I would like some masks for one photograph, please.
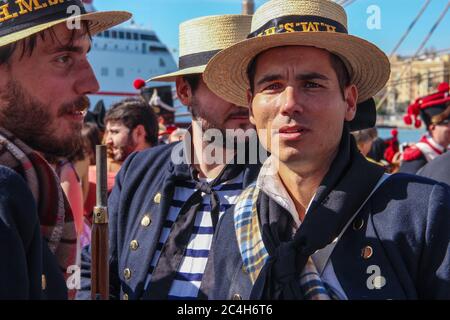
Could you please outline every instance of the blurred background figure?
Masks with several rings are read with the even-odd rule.
[[[408,125],[414,124],[416,128],[420,128],[423,122],[427,130],[427,134],[421,138],[421,140],[403,151],[402,161],[400,172],[415,174],[424,166],[441,155],[446,152],[450,144],[450,87],[448,83],[444,82],[438,85],[437,92],[424,97],[420,97],[408,107],[407,114],[404,118],[404,122]]]
[[[159,140],[158,144],[167,144],[171,143],[170,138],[171,135],[178,129],[177,126],[173,125],[166,125],[168,126],[163,125],[162,126],[160,122],[159,129],[159,134],[158,132]]]
[[[395,128],[391,131],[392,137],[388,139],[384,140],[378,137],[377,128],[370,128],[368,129],[352,132],[352,134],[355,138],[358,148],[363,155],[370,161],[384,167],[387,172],[392,173],[398,171],[399,163],[399,157],[400,153],[399,151],[398,132]]]
[[[378,132],[376,128],[371,128],[371,134],[374,138],[373,137],[371,148],[366,157],[371,160],[385,167],[386,171],[390,173],[394,173],[398,171],[400,164],[401,153],[399,140],[398,137],[399,132],[397,128],[391,129],[391,137],[384,139],[378,136]]]
[[[73,164],[82,154],[82,148],[78,149],[74,155],[67,158],[61,157],[56,157],[46,154],[44,155],[49,164],[55,171],[60,181],[60,184],[72,210],[77,238],[76,264],[80,265],[81,248],[83,247],[82,243],[82,235],[84,231],[84,201],[82,191],[81,181]]]
[[[106,130],[102,140],[96,139],[100,132],[95,124],[86,129],[86,137],[90,136],[88,143],[92,161],[88,173],[89,186],[84,204],[84,208],[89,226],[92,225],[92,212],[96,202],[96,177],[95,154],[95,145],[103,141],[107,146],[108,153],[107,174],[108,193],[110,193],[114,185],[115,177],[121,166],[126,159],[131,153],[152,147],[158,145],[158,124],[156,115],[150,106],[141,98],[129,98],[114,104],[106,113],[104,120]]]
[[[82,191],[84,201],[87,197],[89,187],[89,166],[95,166],[96,162],[96,146],[101,144],[101,132],[99,128],[96,124],[91,122],[83,123],[82,133],[83,145],[82,153],[78,155],[74,162],[74,166],[77,173],[81,181]]]
[[[356,131],[352,133],[355,138],[358,148],[363,155],[367,158],[369,153],[371,150],[373,142],[377,137],[377,133],[375,128],[370,128],[364,130]]]
[[[136,151],[140,151],[158,145],[158,130],[159,128],[156,116],[151,107],[141,98],[133,98],[124,100],[112,106],[105,116],[106,132],[105,140],[106,144],[111,151],[113,160],[122,164],[130,154]]]

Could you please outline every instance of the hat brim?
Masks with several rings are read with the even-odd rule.
[[[203,75],[204,80],[210,89],[226,100],[240,106],[247,106],[247,91],[249,84],[247,73],[248,65],[257,55],[269,49],[284,46],[310,46],[326,50],[340,57],[344,63],[351,76],[351,83],[357,86],[359,94],[358,103],[364,102],[380,91],[388,81],[390,74],[390,62],[386,55],[375,45],[363,39],[348,34],[325,32],[293,32],[260,37],[244,40],[220,52],[210,60]]]
[[[123,11],[106,11],[104,12],[95,12],[83,14],[82,15],[69,17],[41,24],[19,31],[0,37],[0,47],[13,43],[50,28],[57,25],[71,20],[72,21],[78,19],[89,22],[89,31],[91,35],[94,35],[126,21],[132,17],[131,13]]]
[[[175,82],[177,77],[181,76],[197,74],[201,74],[205,71],[206,67],[206,65],[201,65],[203,66],[198,66],[182,69],[178,71],[158,76],[152,78],[147,80],[146,82],[154,81],[165,82]]]

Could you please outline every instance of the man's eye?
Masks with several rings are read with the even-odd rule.
[[[283,86],[279,83],[273,83],[265,87],[263,91],[268,91],[281,89],[280,88]]]
[[[306,83],[305,84],[305,88],[319,88],[322,86],[314,82],[308,82]]]
[[[70,56],[68,55],[62,55],[64,56],[60,56],[56,58],[56,62],[63,64],[69,64],[72,60]]]

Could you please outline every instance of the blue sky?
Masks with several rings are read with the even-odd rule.
[[[178,48],[178,25],[183,21],[202,16],[221,14],[235,14],[241,12],[241,0],[128,0],[124,1],[114,0],[94,0],[94,5],[97,10],[126,10],[133,13],[135,22],[146,27],[153,29],[161,40],[172,50]],[[389,54],[402,35],[406,30],[425,2],[425,0],[357,0],[346,8],[349,19],[349,29],[350,33],[366,39],[374,43]],[[409,36],[397,52],[404,55],[413,55],[418,47],[432,27],[449,0],[432,0],[430,5]],[[450,48],[450,10],[434,33],[427,46],[437,49],[445,49]],[[369,30],[367,23],[369,16],[367,10],[370,5],[375,5],[380,8],[381,18],[381,30]],[[256,6],[260,6],[266,0],[255,0]]]

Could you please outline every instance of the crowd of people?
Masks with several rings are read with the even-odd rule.
[[[404,118],[405,124],[410,125],[414,123],[416,128],[420,128],[423,124],[426,129],[426,134],[421,137],[420,141],[400,144],[398,137],[398,130],[394,128],[391,132],[391,137],[387,139],[379,139],[376,127],[353,132],[356,142],[361,153],[369,160],[385,167],[386,171],[390,173],[402,173],[417,174],[423,176],[432,178],[438,181],[450,184],[448,171],[450,165],[444,165],[450,145],[450,97],[449,84],[444,82],[439,85],[436,91],[427,96],[418,98],[415,102],[408,107],[407,114]]]
[[[252,15],[223,15],[199,17],[180,24],[179,70],[148,80],[174,83],[179,101],[193,114],[188,131],[163,122],[144,98],[125,99],[104,110],[98,106],[86,115],[89,105],[88,95],[99,91],[99,85],[87,58],[92,36],[132,17],[127,11],[85,13],[81,0],[72,0],[28,12],[0,24],[0,239],[0,270],[9,275],[0,284],[0,299],[91,299],[92,262],[91,227],[96,194],[96,145],[105,144],[108,150],[107,170],[109,229],[109,295],[111,299],[135,300],[197,299],[272,300],[450,299],[450,122],[450,92],[448,84],[441,84],[435,93],[418,99],[409,107],[406,124],[426,125],[427,133],[419,142],[404,149],[400,146],[396,129],[389,140],[379,139],[375,125],[374,97],[386,84],[391,73],[388,57],[374,44],[348,34],[346,13],[340,5],[330,0],[269,0]],[[80,28],[69,28],[69,4],[80,7]],[[79,287],[69,289],[66,282],[74,265],[82,269]],[[249,156],[262,150],[268,154],[252,162]],[[7,0],[8,6],[17,7],[16,2]],[[232,143],[227,138],[230,131],[234,132]]]

